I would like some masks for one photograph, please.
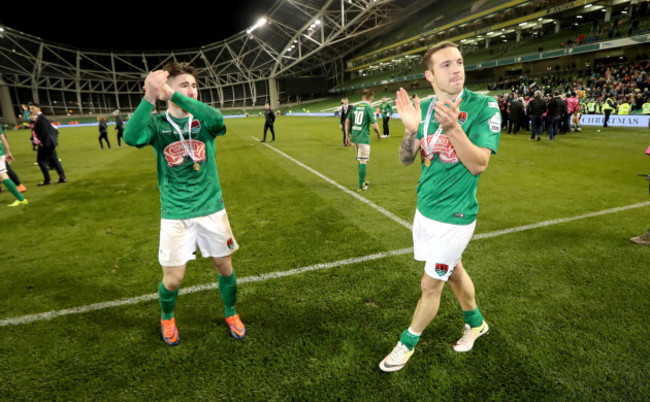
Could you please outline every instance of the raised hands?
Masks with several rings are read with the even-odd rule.
[[[402,88],[396,93],[396,107],[401,120],[408,132],[417,132],[422,119],[421,115],[420,100],[418,96],[415,97],[415,104],[411,103],[411,100],[407,92]]]
[[[458,121],[459,113],[459,105],[462,99],[459,97],[453,102],[448,100],[440,101],[436,101],[434,105],[435,115],[436,120],[440,123],[440,127],[447,133],[457,126],[459,126]]]
[[[144,86],[145,94],[144,98],[150,103],[155,105],[156,100],[160,98],[160,99],[165,100],[162,96],[166,95],[165,87],[169,87],[166,83],[169,75],[168,71],[158,70],[149,73],[146,78]],[[172,99],[170,94],[168,99]]]

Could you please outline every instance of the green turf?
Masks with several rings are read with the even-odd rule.
[[[472,241],[464,255],[464,263],[476,285],[478,303],[492,330],[469,354],[457,354],[450,348],[462,331],[462,315],[451,291],[445,290],[439,315],[423,335],[406,369],[391,375],[381,374],[377,366],[407,327],[418,298],[423,265],[405,254],[240,285],[238,310],[249,330],[245,341],[232,340],[223,321],[223,305],[216,289],[179,296],[176,312],[182,341],[178,348],[167,347],[159,337],[159,308],[157,300],[0,328],[0,400],[479,400],[645,400],[650,391],[646,378],[650,351],[644,333],[648,309],[650,247],[634,245],[628,239],[650,229],[650,207],[646,206]],[[0,194],[0,224],[4,229],[0,261],[3,286],[0,320],[155,293],[161,275],[157,260],[159,205],[153,150],[127,147],[99,150],[96,128],[61,128],[59,154],[70,182],[41,188],[35,185],[42,180],[26,130],[7,132],[16,160],[12,165],[28,189],[29,206],[7,208],[13,197],[6,191]],[[227,119],[228,135],[217,140],[217,161],[230,222],[241,248],[233,257],[238,279],[412,247],[411,231],[253,139],[262,137],[263,118]],[[650,173],[650,159],[642,153],[650,142],[649,129],[609,129],[600,133],[586,127],[583,132],[557,136],[556,141],[528,142],[528,135],[502,135],[500,147],[480,181],[478,195],[481,206],[476,233],[480,234],[649,201],[647,182],[637,173]],[[337,118],[282,117],[276,120],[277,141],[271,145],[353,191],[358,183],[353,150],[342,147]],[[402,131],[399,120],[391,120],[392,139],[373,140],[368,175],[371,189],[361,195],[409,223],[413,217],[419,168],[400,166],[397,151]],[[214,282],[218,279],[207,260],[191,262],[182,288]]]

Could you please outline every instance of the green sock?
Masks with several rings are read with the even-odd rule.
[[[477,306],[476,310],[467,311],[463,311],[463,316],[464,320],[469,326],[473,328],[481,326],[483,322],[483,318]]]
[[[11,179],[8,178],[3,181],[3,183],[6,187],[19,201],[23,201],[25,199],[19,191],[14,183]]]
[[[219,288],[224,305],[225,311],[225,318],[230,317],[236,314],[235,306],[237,299],[237,286],[235,273],[233,268],[233,273],[229,276],[224,276],[218,275],[218,280]]]
[[[409,327],[409,329],[405,330],[401,335],[400,342],[404,345],[410,350],[413,350],[420,338],[420,335],[416,335],[411,332]]]
[[[358,173],[359,183],[359,187],[362,187],[365,181],[366,173],[366,164],[359,164]]]
[[[172,291],[167,290],[161,281],[158,288],[159,298],[161,309],[161,318],[164,320],[168,320],[174,317],[174,310],[178,294],[178,290]]]

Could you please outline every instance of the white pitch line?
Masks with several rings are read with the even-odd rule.
[[[366,199],[355,192],[350,190],[319,172],[270,145],[266,143],[262,143],[276,152],[293,162],[319,177],[336,187],[348,194],[356,198],[360,201],[368,205],[390,219],[411,230],[412,226],[411,224],[398,217],[389,211]],[[257,140],[256,136],[252,138]]]
[[[123,299],[67,309],[53,311],[0,320],[0,328],[6,326],[27,324],[33,322],[52,319],[57,317],[74,314],[78,314],[110,308],[136,304],[146,301],[158,300],[158,294],[154,293],[131,298]],[[374,254],[366,256],[313,265],[286,271],[280,271],[236,279],[238,283],[249,283],[265,281],[271,279],[295,275],[306,272],[326,269],[394,256],[406,254],[412,252],[412,247]],[[648,206],[650,202],[641,203],[594,212],[576,216],[545,221],[534,224],[527,225],[475,235],[473,239],[483,239],[564,223],[623,211]],[[189,294],[209,290],[218,289],[218,282],[185,288],[180,290],[179,294]]]
[[[598,211],[572,217],[562,218],[555,219],[513,228],[501,230],[475,235],[471,239],[480,239],[489,238],[512,233],[543,227],[569,222],[577,220],[609,214],[642,207],[646,206],[650,206],[650,201],[640,203]]]
[[[128,298],[65,309],[1,320],[0,327],[26,324],[38,321],[48,320],[62,316],[91,312],[114,307],[137,304],[141,302],[156,300],[158,299],[158,293],[154,293],[132,298]],[[413,247],[385,252],[377,253],[365,256],[318,264],[290,270],[274,272],[252,276],[245,277],[237,279],[237,284],[259,282],[282,277],[291,276],[306,272],[327,269],[340,266],[358,263],[380,259],[387,257],[405,254],[412,252]],[[218,282],[215,282],[206,284],[189,287],[180,290],[178,294],[189,294],[209,290],[218,289]]]

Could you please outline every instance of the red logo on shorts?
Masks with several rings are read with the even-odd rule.
[[[435,269],[436,273],[440,276],[443,276],[447,274],[449,268],[448,265],[437,263],[436,262]]]
[[[229,238],[227,241],[227,245],[230,250],[233,250],[234,248],[234,240],[233,238]]]

